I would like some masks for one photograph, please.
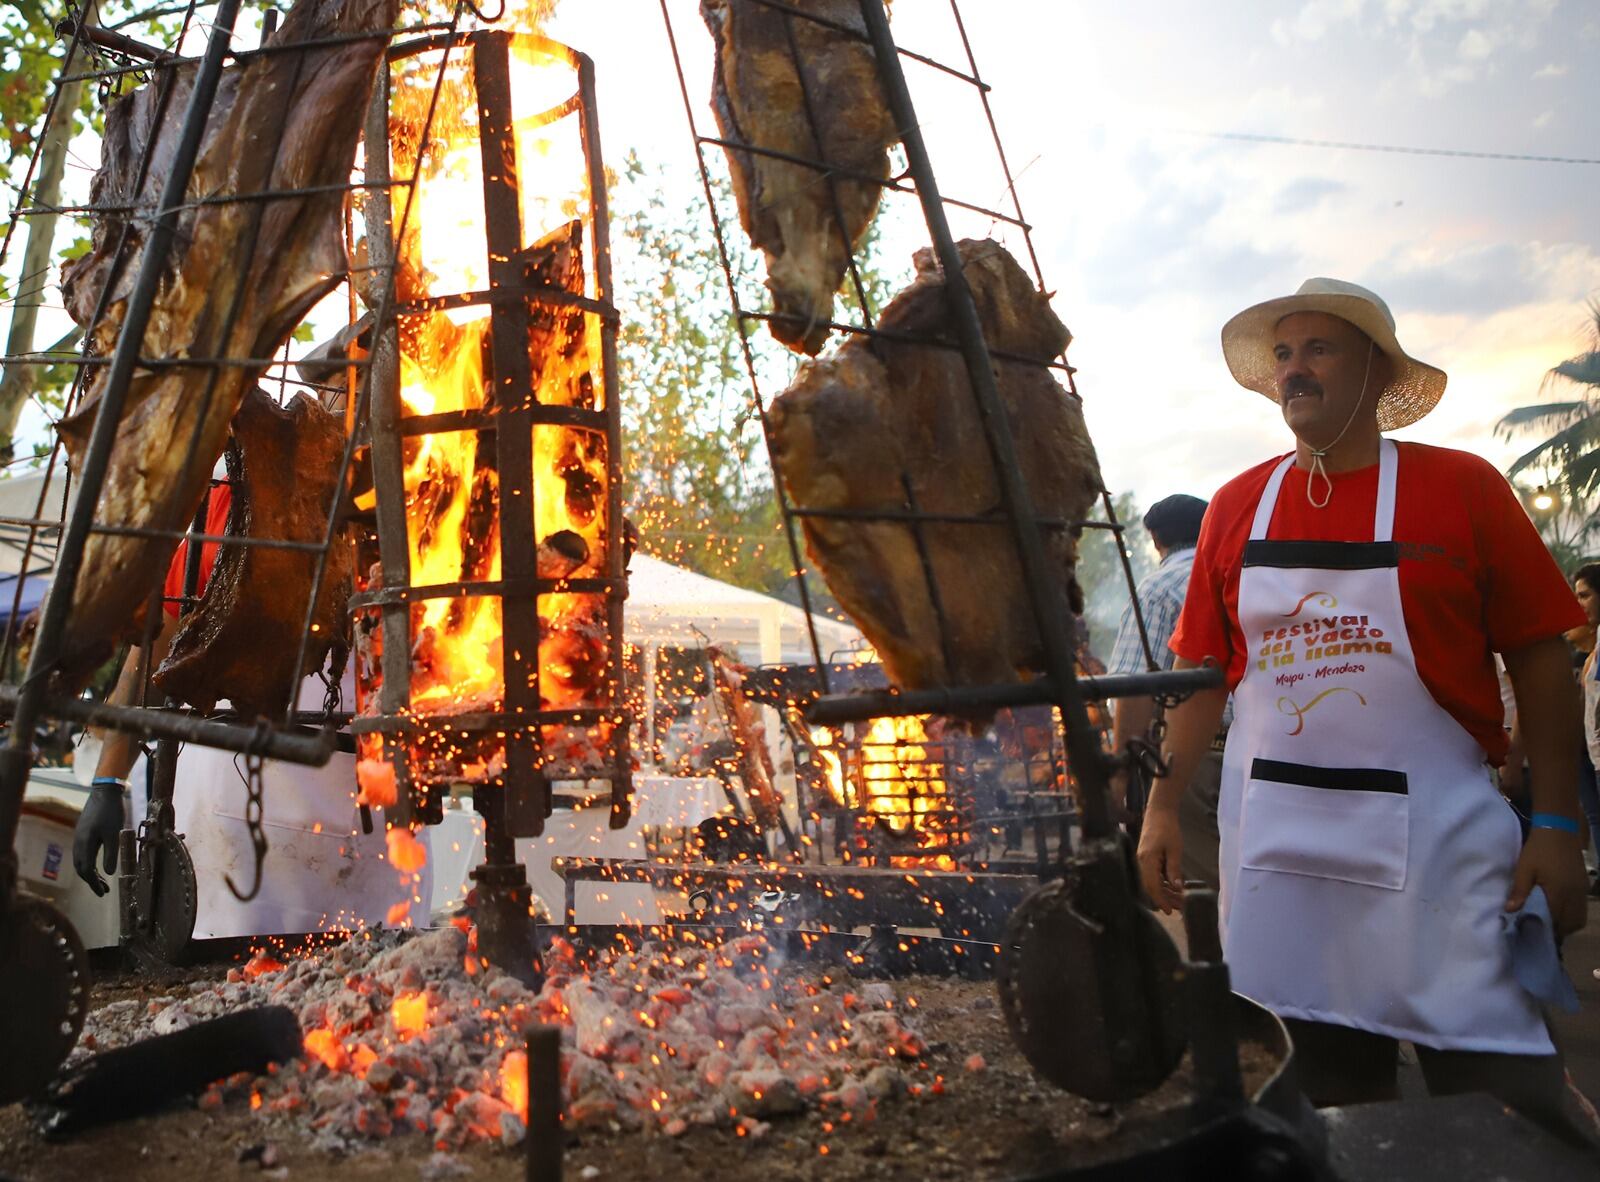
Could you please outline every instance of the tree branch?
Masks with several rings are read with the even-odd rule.
[[[180,15],[188,11],[190,5],[185,3],[176,3],[160,7],[152,8],[129,16],[112,24],[103,25],[109,31],[117,31],[142,22],[153,21],[165,16]]]

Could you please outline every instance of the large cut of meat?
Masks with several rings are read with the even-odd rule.
[[[183,620],[154,679],[159,689],[178,700],[207,711],[225,697],[242,716],[281,716],[292,696],[296,656],[304,630],[318,556],[312,552],[255,546],[222,545],[197,610]],[[249,538],[321,543],[340,488],[341,457],[345,439],[341,420],[301,393],[282,409],[258,388],[247,393],[233,424],[235,447],[227,452],[232,498],[228,532]],[[331,646],[345,646],[346,614],[353,554],[346,538],[336,537],[328,553],[302,675],[319,670]]]
[[[906,484],[923,513],[991,518],[995,524],[925,523],[921,528],[946,627],[942,644],[939,616],[912,527],[905,524],[808,517],[803,523],[809,551],[838,600],[877,649],[893,682],[907,689],[1010,682],[1042,666],[1042,650],[995,473],[961,352],[953,347],[854,337],[828,356],[804,364],[795,382],[772,406],[773,459],[796,505],[804,509],[904,512],[909,506]],[[1038,363],[995,356],[994,368],[1035,512],[1041,517],[1082,522],[1102,488],[1101,475],[1078,402]],[[963,240],[958,246],[991,352],[1048,361],[1064,349],[1071,336],[1013,258],[993,241]],[[941,273],[929,249],[916,254],[917,277],[886,307],[879,324],[886,331],[954,342]],[[1079,529],[1045,529],[1046,566],[1060,592],[1061,610],[1082,611],[1082,595],[1074,576]]]
[[[191,199],[341,185],[349,179],[367,98],[387,42],[359,34],[387,31],[395,19],[397,0],[298,0],[269,44],[277,48],[324,39],[346,40],[321,48],[253,56],[225,71],[188,194]],[[347,267],[340,231],[343,193],[330,191],[282,199],[191,206],[181,215],[173,255],[141,348],[148,358],[270,358],[310,307],[336,284]],[[100,525],[180,530],[191,520],[225,444],[229,421],[260,373],[258,366],[176,366],[140,369],[133,380],[95,516]],[[60,676],[74,684],[106,659],[119,641],[137,634],[138,618],[171,559],[177,541],[96,533],[89,541],[63,645]],[[163,103],[164,74],[111,107],[92,197],[95,204],[152,206],[167,171],[193,81],[192,66],[175,72]],[[63,288],[69,312],[89,330],[89,353],[106,356],[116,345],[144,243],[147,223],[112,212],[95,223],[90,253],[63,269]],[[81,462],[96,412],[102,367],[81,410],[59,426],[73,463]],[[141,155],[153,138],[152,167],[141,171]],[[94,319],[104,292],[105,312]]]
[[[702,0],[701,12],[717,43],[712,104],[723,139],[828,164],[871,177],[889,177],[887,149],[899,136],[881,94],[874,53],[866,43],[844,33],[751,0]],[[847,270],[850,253],[872,220],[880,199],[880,186],[836,173],[832,181],[818,169],[743,150],[727,150],[741,224],[765,257],[775,318],[768,323],[774,336],[792,349],[815,355],[828,337],[835,296]],[[857,0],[791,0],[794,8],[865,33]],[[804,84],[795,64],[797,55],[804,68]]]

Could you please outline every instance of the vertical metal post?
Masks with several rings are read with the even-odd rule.
[[[369,430],[376,502],[375,511],[383,585],[388,590],[409,587],[411,578],[402,450],[398,326],[393,317],[373,325],[369,372]],[[369,105],[364,133],[364,162],[367,198],[364,217],[369,261],[375,276],[389,290],[394,289],[395,253],[391,192],[389,122],[390,72],[386,62],[380,66]],[[382,647],[379,710],[387,719],[406,717],[410,714],[411,670],[410,604],[399,600],[381,606]],[[387,814],[395,823],[410,824],[417,810],[405,737],[385,735],[381,739],[397,780],[397,806]]]
[[[1188,1022],[1188,1034],[1195,1076],[1194,1101],[1205,1117],[1243,1102],[1244,1094],[1239,1057],[1237,1028],[1228,967],[1223,958],[1218,921],[1218,896],[1211,890],[1188,891],[1183,909],[1188,948],[1183,984]]]
[[[564,1150],[561,1126],[562,1101],[560,1069],[561,1027],[541,1024],[532,1028],[526,1037],[528,1116],[526,1128],[526,1182],[562,1182]]]
[[[604,164],[597,119],[594,64],[586,54],[575,53],[580,99],[578,116],[587,172],[591,218],[591,252],[595,273],[595,298],[609,308],[616,308],[609,242],[609,212]],[[605,414],[608,483],[606,517],[606,577],[619,586],[626,576],[621,417],[617,353],[617,323],[611,316],[600,320],[602,381]],[[612,766],[617,777],[612,783],[610,827],[625,827],[631,815],[631,739],[627,712],[620,711],[612,733]],[[609,706],[618,706],[624,685],[624,610],[622,594],[607,595],[607,622],[613,692]]]
[[[5,747],[0,750],[0,906],[9,904],[16,873],[14,844],[26,783],[33,759],[33,737],[50,676],[54,673],[86,546],[134,371],[140,359],[145,335],[175,237],[184,197],[197,159],[238,14],[240,0],[221,0],[214,16],[206,51],[198,68],[159,205],[160,213],[150,232],[101,392],[98,410],[81,469],[80,490],[57,553],[56,573],[48,594]]]
[[[1067,628],[1068,609],[1063,590],[1046,569],[1041,532],[1022,472],[1005,406],[999,394],[981,323],[949,225],[882,0],[858,0],[875,56],[887,103],[895,119],[931,237],[943,273],[945,293],[985,431],[1003,506],[1013,529],[1020,564],[1046,660],[1058,696],[1069,754],[1083,793],[1083,830],[1087,838],[1104,837],[1112,832],[1106,782],[1107,766],[1075,679],[1074,648]]]
[[[528,306],[524,300],[500,300],[491,306],[492,383],[488,401],[495,415],[502,580],[519,587],[530,586],[537,575],[536,496],[533,469],[535,391],[530,363]],[[509,68],[510,34],[489,31],[472,36],[472,52],[484,194],[484,223],[490,289],[517,288],[526,282]],[[541,626],[538,610],[541,595],[500,597],[505,708],[514,718],[507,728],[503,791],[508,813],[537,795],[530,835],[540,835],[550,809],[549,783],[542,773],[543,738],[541,729],[519,720],[540,710],[539,649]]]

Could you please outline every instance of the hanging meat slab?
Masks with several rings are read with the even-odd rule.
[[[276,48],[333,38],[335,45],[252,56],[225,71],[188,192],[190,198],[341,186],[349,179],[370,88],[386,44],[381,36],[395,21],[398,0],[298,0],[269,44]],[[338,283],[347,266],[340,231],[343,193],[331,190],[275,200],[192,205],[180,217],[172,258],[141,347],[145,358],[270,358],[309,309]],[[100,525],[181,531],[193,517],[227,437],[229,422],[262,370],[258,366],[230,364],[211,369],[187,364],[142,368],[134,376],[95,514]],[[74,598],[58,673],[69,686],[78,684],[139,629],[141,613],[169,563],[177,541],[98,533],[90,537]],[[157,78],[112,106],[108,113],[102,160],[91,187],[95,205],[152,207],[168,168],[194,78],[191,66]],[[91,251],[62,270],[67,309],[87,329],[90,355],[110,355],[122,325],[149,225],[110,211],[93,227]],[[82,408],[59,426],[71,460],[80,463],[95,416],[104,369],[97,370]],[[140,169],[145,146],[153,139],[150,169]],[[95,319],[104,292],[105,314]]]
[[[712,104],[722,138],[876,177],[889,177],[888,148],[899,136],[881,93],[874,54],[864,40],[751,0],[702,0],[701,12],[717,43]],[[774,336],[792,349],[815,356],[828,338],[835,295],[844,279],[851,251],[864,234],[878,207],[881,186],[839,173],[831,179],[818,169],[745,150],[727,149],[741,224],[765,258],[774,317],[768,324]],[[856,0],[793,0],[793,7],[839,25],[865,32]],[[804,85],[795,65],[797,56],[804,68]]]
[[[226,698],[242,716],[282,717],[294,690],[294,670],[319,556],[309,551],[225,544],[219,548],[216,564],[196,610],[183,619],[154,681],[165,694],[205,711]],[[341,420],[301,393],[282,409],[258,387],[246,395],[232,426],[236,447],[227,451],[228,473],[233,495],[228,532],[253,539],[322,543],[332,507],[338,497],[344,434]],[[346,611],[352,572],[352,550],[344,536],[337,536],[328,552],[302,674],[320,670],[331,647],[346,647]]]
[[[939,597],[936,605],[914,531],[905,523],[806,518],[803,523],[808,550],[835,596],[877,649],[894,684],[910,689],[1011,682],[1042,667],[1043,655],[995,472],[960,349],[887,339],[852,338],[830,355],[804,364],[794,384],[776,399],[771,413],[773,457],[795,504],[802,509],[901,513],[909,508],[906,483],[922,513],[993,518],[994,524],[924,523],[926,558]],[[1038,516],[1074,522],[1085,519],[1103,484],[1079,404],[1040,363],[996,357],[993,365],[1028,489]],[[963,240],[958,246],[991,351],[1046,362],[1064,350],[1071,336],[1012,256],[993,241]],[[884,330],[954,344],[942,275],[929,249],[915,255],[917,278],[886,307],[879,323]],[[1082,611],[1082,593],[1074,577],[1079,529],[1045,529],[1046,562],[1066,608]]]

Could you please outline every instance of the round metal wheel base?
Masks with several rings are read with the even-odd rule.
[[[1168,1078],[1186,1048],[1178,1001],[1179,958],[1175,946],[1152,914],[1132,902],[1092,917],[1083,913],[1070,878],[1047,884],[1027,897],[1013,914],[1002,945],[998,977],[1000,1002],[1014,1041],[1038,1074],[1068,1092],[1099,1102],[1122,1102],[1150,1092]]]
[[[0,915],[0,1048],[0,1104],[7,1104],[43,1092],[78,1039],[88,1008],[89,971],[87,953],[72,924],[53,906],[40,899],[17,895],[8,911]]]
[[[182,965],[187,957],[197,915],[197,882],[192,860],[180,835],[168,830],[146,843],[141,853],[137,891],[139,918],[129,944],[137,960],[148,968]]]

